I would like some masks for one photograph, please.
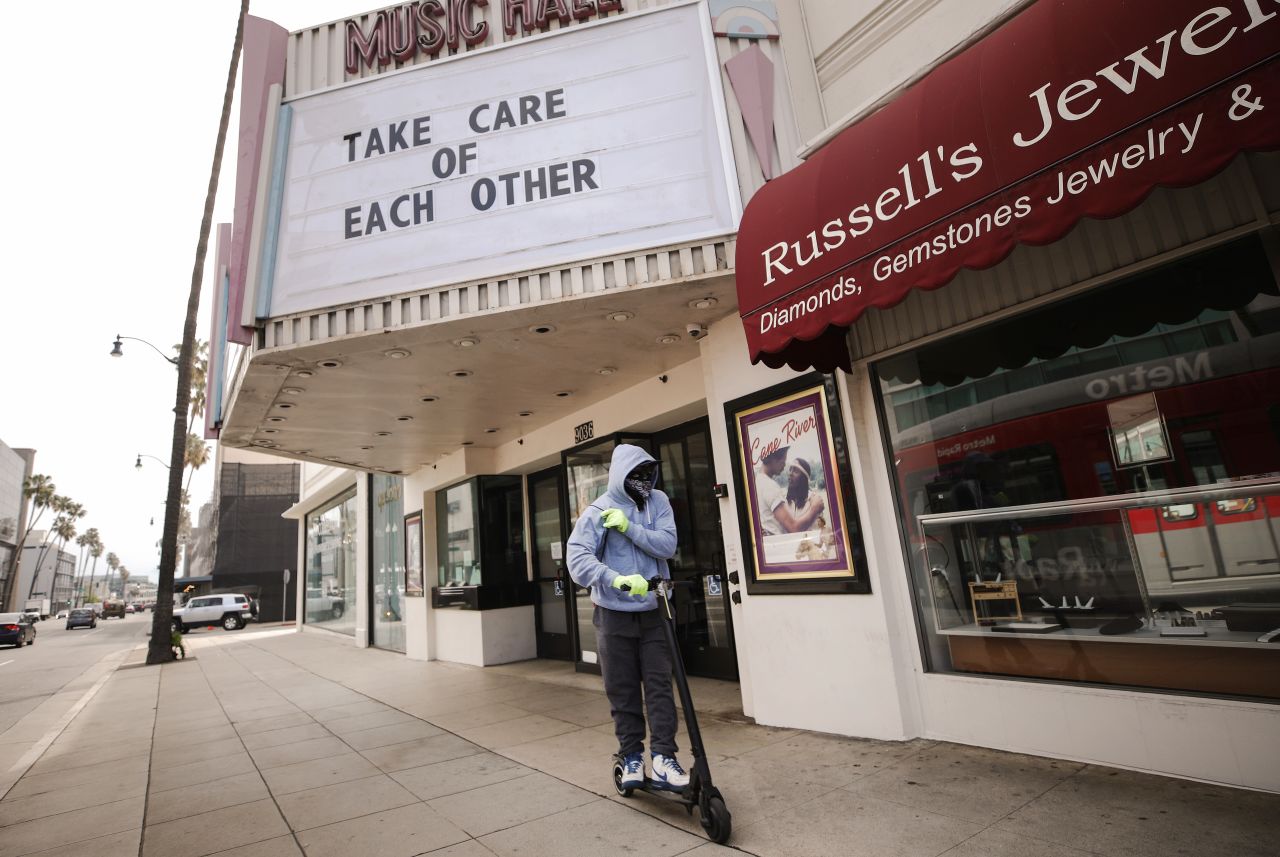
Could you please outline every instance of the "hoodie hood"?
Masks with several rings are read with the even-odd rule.
[[[609,470],[608,493],[615,502],[625,502],[631,505],[636,504],[625,490],[625,479],[635,467],[642,464],[657,461],[654,457],[638,446],[627,444],[620,444],[613,451]],[[656,471],[651,486],[656,485],[657,477]]]

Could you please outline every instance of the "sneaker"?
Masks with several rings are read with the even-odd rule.
[[[644,784],[644,770],[642,753],[638,752],[622,756],[622,776],[620,785],[624,788],[641,788]]]
[[[651,761],[654,785],[674,790],[682,790],[689,784],[689,777],[674,757],[667,756],[654,752]]]

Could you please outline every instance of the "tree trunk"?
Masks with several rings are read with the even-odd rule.
[[[32,579],[26,599],[30,600],[33,596],[35,589],[43,563],[48,551],[49,543],[47,537],[40,547],[37,561],[35,565]],[[55,563],[55,579],[56,577],[56,561]]]
[[[72,585],[72,594],[70,607],[74,607],[76,599],[83,581],[83,574],[88,565],[89,556],[86,551],[87,545],[81,545],[80,554],[77,564],[76,572],[73,576]]]
[[[35,517],[29,523],[16,545],[10,562],[3,600],[4,612],[20,612],[15,610],[15,603],[17,596],[21,556],[28,538],[38,522],[44,511],[44,507],[37,509],[33,506],[29,506],[29,512],[35,512]],[[24,496],[23,503],[31,503],[31,499]]]
[[[249,0],[242,0],[225,90],[221,116],[194,263],[179,360],[168,492],[163,532],[157,596],[147,657],[147,664],[161,664],[172,660],[171,631],[178,528],[184,464],[196,322],[200,300],[201,284],[227,128],[232,104]]]
[[[98,557],[94,557],[92,566],[91,566],[87,592],[82,592],[82,604],[87,602],[88,595],[92,593],[92,590]]]

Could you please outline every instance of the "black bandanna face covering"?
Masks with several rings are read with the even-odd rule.
[[[629,497],[642,508],[647,501],[653,488],[654,472],[652,465],[645,464],[637,467],[624,479],[624,487]]]

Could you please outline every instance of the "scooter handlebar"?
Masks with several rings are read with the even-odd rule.
[[[655,576],[648,580],[650,591],[655,590],[664,582],[673,587],[680,586],[694,586],[691,581],[674,580]],[[630,592],[630,585],[625,583],[619,588],[624,592]]]

